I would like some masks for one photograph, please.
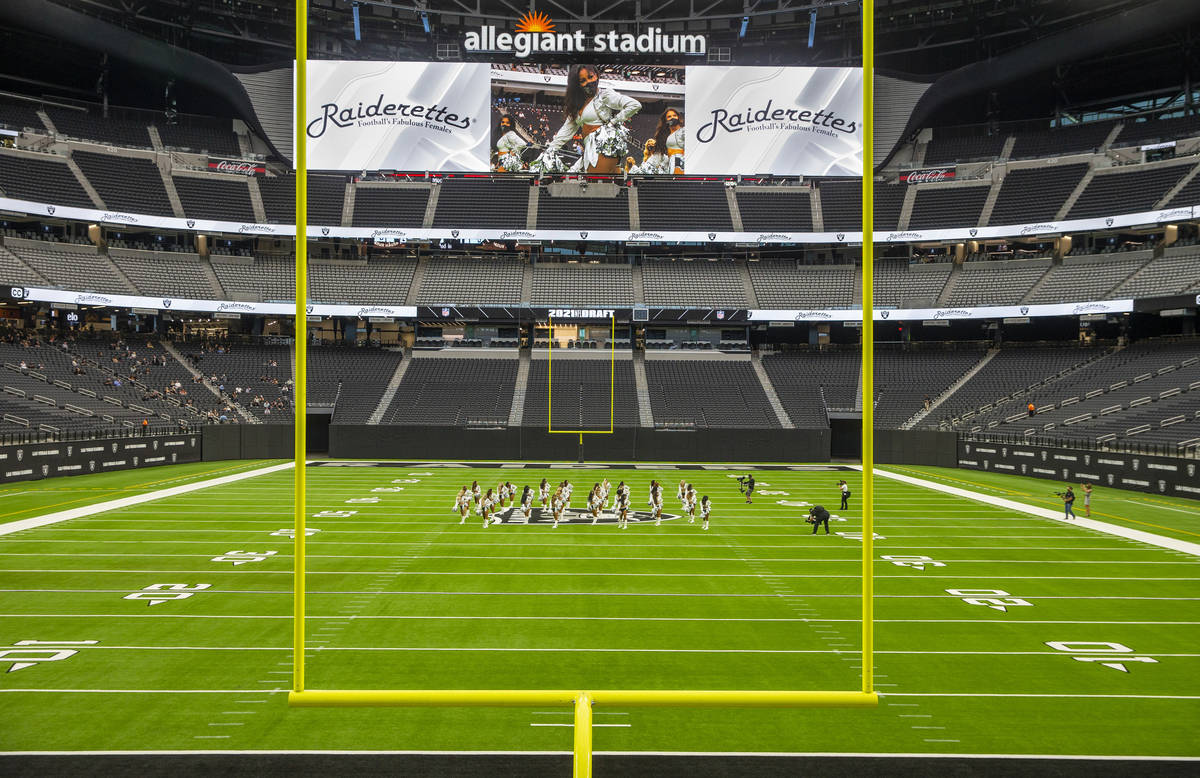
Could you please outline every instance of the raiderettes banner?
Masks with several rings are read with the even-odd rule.
[[[316,60],[308,63],[307,116],[308,168],[319,170],[424,170],[453,172],[489,170],[490,148],[490,64]]]
[[[759,67],[702,67],[687,67],[685,105],[688,135],[685,157],[687,174],[729,175],[759,173],[811,176],[862,176],[862,71],[858,68]]]

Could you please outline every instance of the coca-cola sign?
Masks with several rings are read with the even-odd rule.
[[[937,168],[908,171],[900,175],[900,181],[912,184],[934,183],[938,182],[955,180],[956,176],[956,168],[952,167]]]
[[[265,175],[266,169],[264,164],[259,162],[210,158],[208,162],[208,170],[215,172],[249,176],[258,176]]]

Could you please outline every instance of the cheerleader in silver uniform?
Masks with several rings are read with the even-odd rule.
[[[569,509],[573,490],[573,485],[568,480],[564,480],[562,485],[563,495],[563,501],[564,507]]]
[[[588,496],[588,507],[593,517],[592,525],[596,525],[598,521],[604,503],[600,484],[596,482]]]
[[[687,486],[685,480],[680,480],[677,489],[677,497],[683,509],[686,510],[686,490]]]
[[[483,520],[483,527],[487,528],[491,522],[491,518],[495,502],[492,489],[489,489],[486,494],[482,497],[479,507],[479,512]]]
[[[684,508],[689,516],[689,524],[695,523],[696,501],[696,493],[691,484],[687,484],[685,490]]]
[[[565,503],[563,492],[561,487],[555,491],[551,499],[551,508],[553,516],[553,528],[557,528],[561,519]]]
[[[682,113],[674,108],[668,108],[661,114],[653,137],[643,145],[643,161],[639,164],[633,164],[632,157],[626,160],[629,173],[647,175],[668,175],[682,172],[684,154],[685,134]]]
[[[463,486],[456,495],[454,506],[454,510],[460,514],[460,525],[464,524],[470,510],[471,494],[467,486]]]
[[[661,485],[658,485],[656,481],[652,489],[652,510],[656,520],[656,526],[660,526],[662,518],[663,497]]]
[[[543,478],[539,486],[539,498],[541,507],[546,509],[549,505],[550,493],[550,487],[546,478]]]
[[[627,492],[618,489],[615,501],[615,507],[618,517],[618,529],[626,529],[628,524],[628,519],[629,497]]]
[[[473,481],[471,487],[471,496],[477,510],[481,499],[481,489],[477,481]]]
[[[611,490],[611,485],[606,476],[600,484],[601,504],[602,508],[607,507],[609,495]]]
[[[635,99],[622,95],[607,87],[600,87],[598,70],[592,65],[573,65],[569,71],[564,102],[565,121],[560,129],[531,168],[544,172],[562,172],[564,166],[557,153],[578,134],[584,139],[582,157],[569,171],[608,174],[615,173],[628,153],[630,135],[626,123],[641,110],[641,104]]]
[[[515,132],[513,120],[510,116],[505,115],[500,118],[494,137],[496,138],[495,144],[496,154],[495,169],[500,172],[520,172],[525,166],[522,160],[522,152],[529,144]]]
[[[706,495],[701,498],[700,505],[702,524],[702,530],[709,530],[709,520],[711,509],[711,503],[707,495]]]
[[[527,522],[531,517],[533,494],[532,487],[525,485],[521,497],[520,504]]]

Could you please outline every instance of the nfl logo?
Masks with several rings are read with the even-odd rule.
[[[450,314],[450,309],[447,307],[443,307],[441,310],[441,315],[444,317],[448,317]]]
[[[726,317],[724,311],[717,311],[716,316],[717,320],[722,320]]]

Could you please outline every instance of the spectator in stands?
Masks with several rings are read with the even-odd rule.
[[[630,133],[627,122],[641,110],[641,104],[633,98],[621,95],[610,88],[599,87],[599,74],[594,65],[572,65],[568,75],[564,106],[565,121],[536,162],[530,167],[545,172],[559,172],[565,167],[557,154],[578,133],[583,139],[582,156],[570,171],[609,174],[617,172],[621,160],[628,156]]]
[[[1031,401],[1027,406],[1027,412],[1029,417],[1035,416],[1036,412],[1036,408],[1035,404]]]

